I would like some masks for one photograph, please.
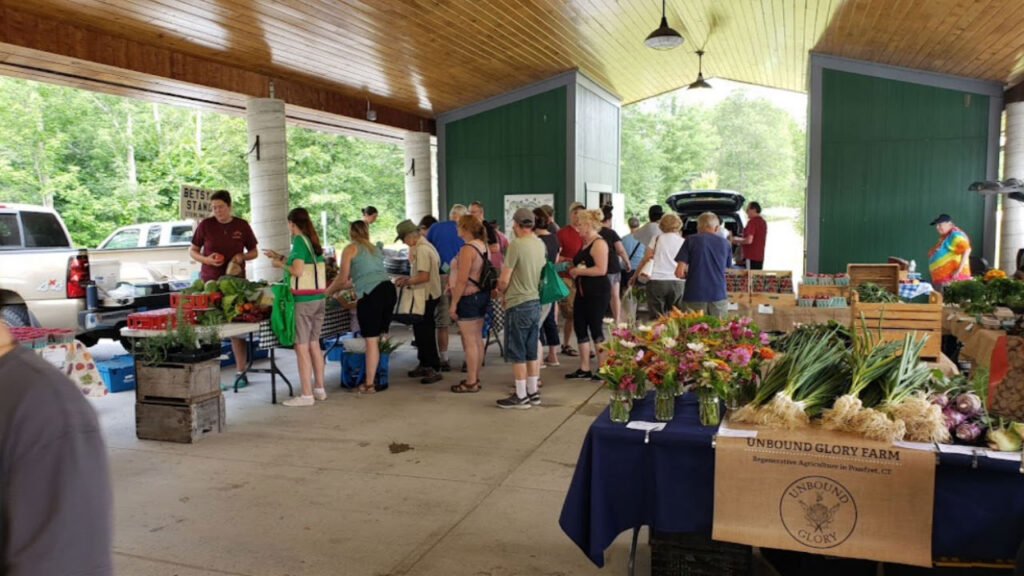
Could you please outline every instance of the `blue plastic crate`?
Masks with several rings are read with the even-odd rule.
[[[106,386],[111,393],[115,393],[135,389],[136,385],[134,360],[131,355],[120,355],[104,361],[100,361],[96,362],[97,368]]]
[[[346,388],[352,388],[357,387],[364,378],[366,368],[365,365],[365,353],[353,353],[342,351],[340,355],[341,367],[341,385]],[[381,389],[386,389],[389,383],[388,375],[389,369],[389,355],[381,355],[377,371],[376,382]]]

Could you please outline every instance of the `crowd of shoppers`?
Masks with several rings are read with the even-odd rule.
[[[627,219],[630,233],[621,238],[613,227],[613,206],[590,211],[578,202],[570,205],[565,226],[556,225],[552,206],[520,208],[512,215],[512,241],[505,241],[494,223],[486,221],[483,202],[452,205],[446,220],[440,222],[428,215],[418,222],[406,220],[397,225],[395,240],[408,248],[409,275],[393,276],[385,270],[382,243],[372,243],[370,229],[379,215],[373,205],[362,208],[362,218],[349,224],[349,243],[341,252],[338,275],[325,290],[294,292],[295,346],[302,395],[285,402],[285,406],[309,406],[327,398],[320,338],[325,312],[325,299],[350,288],[355,294],[356,323],[366,344],[364,380],[355,390],[368,395],[382,389],[375,377],[380,360],[380,339],[387,335],[400,297],[423,300],[412,321],[418,364],[408,375],[424,384],[438,383],[451,368],[448,353],[450,323],[456,322],[464,351],[463,380],[449,387],[453,393],[476,393],[482,389],[480,376],[485,354],[486,322],[495,307],[504,308],[503,354],[513,366],[513,392],[496,403],[501,408],[528,408],[540,403],[540,368],[561,366],[559,356],[580,357],[577,368],[566,375],[567,379],[594,379],[603,358],[606,324],[623,322],[620,297],[624,291],[642,285],[651,315],[658,316],[680,307],[723,316],[726,310],[725,271],[732,263],[731,244],[741,245],[744,265],[763,268],[765,228],[759,204],[752,202],[747,207],[749,222],[743,232],[730,240],[717,216],[709,212],[699,216],[696,234],[684,239],[681,217],[651,205],[646,225],[634,217]],[[214,216],[200,223],[190,252],[203,264],[203,277],[215,278],[255,257],[256,240],[246,222],[230,215],[230,195],[225,191],[214,196]],[[263,252],[290,277],[301,277],[306,269],[322,263],[324,250],[307,210],[297,207],[288,213],[287,224],[292,239],[290,253]],[[554,265],[570,294],[563,301],[541,305],[539,288],[544,265]],[[557,324],[560,312],[564,321],[561,335]],[[570,345],[574,333],[579,352]]]

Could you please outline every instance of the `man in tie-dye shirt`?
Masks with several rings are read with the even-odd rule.
[[[930,223],[935,227],[940,237],[938,242],[929,252],[929,267],[932,283],[935,289],[940,292],[952,281],[971,279],[969,260],[971,252],[970,242],[966,234],[954,225],[951,218],[948,214],[941,214]]]

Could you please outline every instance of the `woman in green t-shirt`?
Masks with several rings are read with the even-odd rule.
[[[302,395],[284,402],[284,406],[312,406],[315,400],[327,400],[324,382],[325,363],[320,346],[320,338],[325,312],[325,294],[321,292],[314,294],[295,294],[295,333],[294,348],[296,355],[302,391]],[[305,266],[323,262],[323,250],[307,209],[295,207],[287,216],[288,227],[292,237],[291,250],[287,257],[269,250],[264,253],[272,259],[274,266],[284,268],[289,276],[298,277],[302,275]]]

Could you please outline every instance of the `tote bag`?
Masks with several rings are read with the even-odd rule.
[[[396,288],[397,292],[397,301],[393,316],[393,319],[398,322],[409,325],[417,324],[423,321],[425,317],[425,310],[428,293],[428,289],[426,284],[402,288]]]
[[[554,265],[550,262],[546,262],[541,273],[541,280],[539,290],[540,304],[545,305],[567,298],[569,295],[569,289],[559,276]]]
[[[278,283],[271,286],[274,297],[271,318],[271,328],[279,343],[283,346],[292,346],[294,342],[294,301],[292,292],[286,284]]]
[[[323,294],[326,289],[326,266],[324,261],[311,263],[305,263],[301,276],[293,276],[290,281],[291,290],[293,294],[298,295]],[[303,235],[301,236],[315,260],[316,256],[309,239]]]

